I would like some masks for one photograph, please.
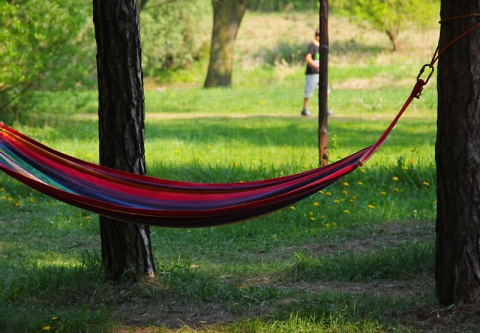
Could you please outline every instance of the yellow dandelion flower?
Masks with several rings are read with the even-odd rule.
[[[344,213],[348,214],[349,212],[350,211],[346,209],[345,208]]]
[[[347,186],[348,188],[349,184],[348,182],[344,182],[343,184],[346,188]]]
[[[29,200],[31,203],[35,203],[33,202],[35,201],[33,197],[30,197]]]
[[[309,215],[314,215],[314,213],[313,212],[309,212]]]
[[[55,321],[56,319],[57,321],[59,317],[57,316],[53,316],[55,317],[50,318]]]
[[[402,169],[406,171],[408,170],[408,167],[407,166],[403,166]]]
[[[345,195],[348,195],[348,193],[345,189],[342,193]]]
[[[411,157],[409,160],[408,158],[408,162],[412,165],[414,164],[414,161]]]
[[[333,222],[332,225],[334,227],[336,227],[337,226],[336,222]]]
[[[395,176],[393,177],[392,178],[393,181],[397,181],[400,179],[396,176]]]
[[[327,196],[331,196],[332,195],[331,192],[327,192],[325,193]]]
[[[310,217],[310,220],[314,221],[315,219],[315,217]]]
[[[375,206],[370,204],[367,206],[369,209],[373,209],[371,210],[375,209]]]
[[[213,147],[211,145],[207,145],[207,148],[210,149]]]
[[[321,190],[317,192],[320,194],[323,194],[323,190]]]
[[[336,200],[335,198],[334,203],[339,203],[340,202],[337,198]]]
[[[363,185],[363,183],[364,182],[360,181],[356,184],[361,185]]]
[[[363,173],[365,173],[367,171],[364,169],[359,170]]]
[[[386,192],[385,191],[381,191],[380,194],[382,195],[386,195]]]
[[[426,181],[425,182],[424,180],[423,185],[427,186],[431,185]]]
[[[51,326],[45,326],[44,328],[43,326],[43,331],[50,331],[51,330]]]
[[[399,189],[395,187],[394,190],[396,192],[400,192],[400,190]]]
[[[175,154],[178,154],[179,152],[178,148],[177,150],[176,148],[174,151]]]
[[[290,206],[291,211],[292,210],[296,210],[295,206]]]
[[[313,205],[315,206],[319,206],[319,203],[318,202],[314,202]]]
[[[323,215],[319,216],[323,219],[325,219],[325,216]]]
[[[330,228],[331,224],[329,223],[325,224],[326,229],[327,228]]]

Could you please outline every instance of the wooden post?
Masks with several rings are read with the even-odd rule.
[[[319,82],[318,97],[319,101],[318,105],[319,109],[319,127],[318,131],[319,151],[319,163],[323,166],[328,164],[329,153],[328,152],[328,54],[329,48],[328,25],[328,0],[320,0],[319,20],[320,36],[320,67]]]

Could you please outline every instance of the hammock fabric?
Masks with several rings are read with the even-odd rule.
[[[313,194],[333,183],[365,163],[383,143],[388,135],[412,100],[419,96],[425,82],[419,79],[406,103],[387,129],[375,144],[330,165],[297,174],[276,178],[251,182],[210,184],[174,181],[119,171],[83,161],[54,150],[22,134],[0,122],[0,169],[12,177],[32,188],[61,201],[113,219],[155,226],[183,228],[206,227],[233,223],[270,213],[288,206]]]

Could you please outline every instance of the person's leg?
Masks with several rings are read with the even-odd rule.
[[[308,107],[309,101],[310,99],[306,97],[304,99],[303,105],[303,109],[307,109]]]
[[[308,107],[309,101],[312,96],[315,89],[318,84],[318,75],[306,75],[306,78],[304,90],[304,97],[303,106],[302,110],[301,115],[305,116],[309,116],[312,114],[308,111]]]

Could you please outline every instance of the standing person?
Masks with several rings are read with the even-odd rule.
[[[308,46],[307,52],[305,58],[306,63],[307,63],[305,75],[306,75],[306,79],[304,89],[304,98],[303,107],[301,113],[302,116],[309,116],[313,115],[308,111],[308,105],[314,91],[318,87],[319,81],[319,64],[320,56],[319,52],[320,36],[320,31],[316,29],[315,34],[315,39]],[[331,114],[330,110],[328,113]]]

